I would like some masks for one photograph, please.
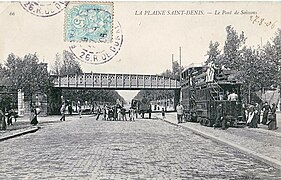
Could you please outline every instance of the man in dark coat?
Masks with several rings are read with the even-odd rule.
[[[214,127],[220,127],[221,125],[222,129],[224,129],[226,128],[226,124],[225,120],[223,116],[223,109],[222,104],[219,104],[216,109],[216,115],[217,115],[216,117],[216,121]]]
[[[262,109],[263,111],[262,124],[266,125],[268,120],[268,114],[270,110],[271,109],[269,104],[266,102],[265,103]]]
[[[101,114],[102,114],[102,110],[100,106],[98,106],[97,113],[96,121],[97,120],[98,120]]]

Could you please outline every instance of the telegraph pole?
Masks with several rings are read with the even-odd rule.
[[[180,77],[180,88],[182,87],[182,77],[181,64],[182,64],[181,61],[181,45],[179,48],[179,64],[180,68],[179,66],[179,71],[180,75],[179,73]],[[179,102],[181,102],[182,98],[182,96],[181,89],[179,92]]]
[[[179,66],[180,80],[180,88],[182,84],[182,76],[181,72],[182,74],[181,69],[181,47],[179,47],[179,64],[180,68]]]
[[[174,56],[174,54],[172,54],[172,68],[173,68]]]

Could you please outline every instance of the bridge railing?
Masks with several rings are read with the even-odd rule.
[[[62,88],[97,88],[120,89],[176,89],[180,88],[180,84],[178,80],[172,79],[167,77],[155,75],[151,75],[129,74],[114,74],[92,73],[84,73],[82,74],[76,74],[64,76],[54,76],[54,80],[53,82],[55,87]]]

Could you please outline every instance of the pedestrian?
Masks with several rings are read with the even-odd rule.
[[[111,106],[108,110],[108,120],[111,120],[109,121],[113,120],[114,116],[113,118],[114,114],[113,109]]]
[[[66,105],[67,104],[63,103],[60,109],[61,116],[60,121],[65,121],[65,115]]]
[[[123,122],[124,120],[127,121],[126,114],[126,110],[123,106],[121,109],[121,115]]]
[[[78,110],[79,118],[82,118],[82,109],[80,101],[78,101],[77,104]]]
[[[122,120],[122,117],[121,108],[118,108],[117,110],[117,114],[118,118],[116,119],[121,120]]]
[[[7,109],[7,123],[8,127],[9,125],[13,125],[12,122],[12,110],[9,106]]]
[[[107,108],[104,104],[103,109],[103,120],[107,120]]]
[[[266,125],[268,120],[268,114],[270,110],[271,109],[269,104],[266,102],[265,102],[262,108],[263,111],[262,124]]]
[[[257,102],[255,105],[256,114],[257,124],[258,124],[262,123],[260,121],[261,117],[260,119],[261,113],[261,107]]]
[[[134,115],[135,117],[135,110],[131,107],[130,106],[129,113],[129,117],[130,121],[134,121],[135,119]]]
[[[276,113],[277,108],[275,103],[273,103],[271,109],[271,114],[269,115],[269,119],[268,128],[269,130],[273,130],[277,129]]]
[[[248,117],[247,124],[249,127],[250,128],[257,128],[257,115],[256,115],[257,113],[253,105],[250,105],[249,108],[249,112]]]
[[[223,108],[221,102],[216,108],[216,122],[215,120],[214,128],[218,127],[222,127],[222,129],[225,129],[225,120],[223,116]]]
[[[179,102],[176,108],[177,113],[177,117],[178,123],[182,123],[183,121],[182,122],[183,116],[182,118],[183,114],[183,111],[184,109],[180,102]]]
[[[163,107],[161,112],[162,116],[162,119],[165,119],[165,109]]]
[[[68,108],[69,115],[72,115],[72,105],[70,104],[69,103]]]
[[[113,108],[113,119],[115,122],[118,118],[117,105],[114,105]]]
[[[100,119],[99,118],[102,113],[101,107],[99,106],[98,105],[97,114],[96,120]]]
[[[253,109],[254,107],[254,116],[252,122],[252,127],[254,128],[258,128],[258,124],[259,118],[260,117],[258,111],[258,107],[254,106]]]
[[[149,107],[148,111],[149,115],[149,119],[151,119],[152,109],[151,103],[150,105],[149,103]]]
[[[37,125],[38,123],[37,115],[38,117],[38,115],[35,105],[31,105],[31,117],[30,118],[32,126],[33,125]]]

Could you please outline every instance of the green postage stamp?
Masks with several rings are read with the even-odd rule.
[[[65,13],[65,41],[72,42],[85,42],[104,43],[108,43],[112,42],[113,20],[113,2],[78,2],[76,3],[70,3],[67,7]]]

